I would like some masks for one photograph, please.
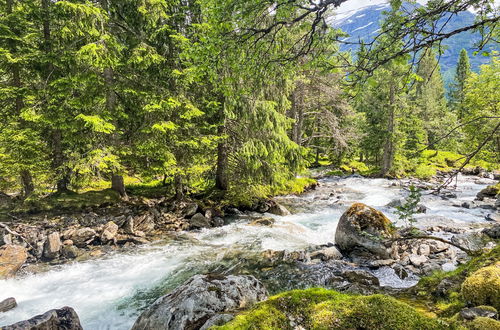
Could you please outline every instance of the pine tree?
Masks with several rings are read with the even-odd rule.
[[[462,119],[466,115],[465,110],[463,105],[465,94],[466,79],[470,76],[471,72],[470,63],[468,55],[466,49],[461,49],[456,69],[456,71],[450,95],[451,103],[457,114],[459,119]]]

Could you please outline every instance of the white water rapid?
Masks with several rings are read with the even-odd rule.
[[[195,273],[203,273],[222,260],[233,260],[237,263],[239,254],[235,251],[292,250],[303,249],[311,245],[325,244],[333,241],[336,225],[341,215],[352,202],[363,202],[380,210],[393,220],[397,218],[393,213],[394,209],[384,206],[394,199],[404,197],[406,193],[403,189],[391,185],[394,181],[381,179],[340,178],[322,180],[320,188],[302,196],[287,196],[279,198],[280,202],[290,208],[295,214],[283,217],[275,216],[277,223],[272,227],[248,226],[248,218],[239,218],[222,227],[180,234],[162,242],[113,253],[99,259],[53,267],[48,271],[0,281],[0,301],[11,296],[16,298],[19,307],[0,315],[0,326],[24,320],[52,309],[70,305],[76,310],[85,329],[93,330],[104,329],[129,329],[138,315],[139,311],[164,292],[176,286]],[[427,213],[418,215],[418,224],[429,226],[435,222],[444,223],[448,226],[467,226],[473,223],[486,221],[485,216],[492,210],[463,208],[452,205],[473,200],[477,192],[494,181],[484,179],[460,177],[458,181],[457,197],[448,200],[432,195],[424,195],[422,200],[427,209]],[[380,277],[381,285],[408,286],[386,270],[380,270],[375,274]]]

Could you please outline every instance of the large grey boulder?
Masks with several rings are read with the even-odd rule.
[[[54,309],[40,315],[38,315],[30,319],[2,327],[1,330],[57,330],[83,330],[78,316],[72,307],[64,307],[60,309]]]
[[[162,329],[182,330],[187,329],[201,329],[206,324],[214,324],[212,318],[217,318],[221,314],[234,311],[251,305],[267,298],[267,291],[259,281],[253,276],[239,276],[195,275],[175,290],[157,300],[139,316],[131,330]]]
[[[381,212],[361,203],[355,203],[341,216],[335,234],[335,243],[342,253],[349,255],[354,252],[367,252],[372,255],[385,259],[390,258],[390,252],[384,243],[395,236],[395,231],[390,220]]]
[[[8,311],[16,307],[17,307],[17,303],[15,299],[16,298],[11,297],[6,299],[5,299],[2,301],[0,301],[0,313]]]

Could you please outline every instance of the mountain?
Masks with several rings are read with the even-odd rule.
[[[390,9],[389,4],[383,4],[365,7],[357,11],[336,20],[333,22],[334,27],[339,28],[350,35],[342,40],[356,42],[360,40],[367,42],[371,41],[379,32],[380,27],[379,23],[384,17],[384,12]],[[470,57],[471,66],[474,71],[479,71],[479,66],[489,62],[489,58],[481,55],[482,54],[474,55],[474,44],[480,40],[481,36],[477,33],[468,31],[456,35],[443,41],[444,53],[440,56],[439,61],[441,69],[446,85],[453,79],[455,67],[459,56],[460,51],[463,47],[467,50]],[[474,23],[475,15],[468,11],[445,18],[441,20],[442,24],[448,21],[442,32],[450,31]],[[344,45],[343,50],[355,49],[357,47]],[[420,6],[417,4],[405,4],[408,6]]]

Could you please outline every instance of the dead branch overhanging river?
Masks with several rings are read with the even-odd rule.
[[[0,326],[24,320],[53,308],[71,306],[76,310],[85,329],[129,329],[140,311],[162,294],[178,285],[194,274],[213,271],[230,273],[245,256],[256,255],[265,250],[300,250],[312,245],[333,243],[336,226],[341,214],[354,202],[362,202],[384,212],[391,220],[395,221],[394,209],[386,206],[390,202],[407,194],[403,188],[393,185],[396,181],[353,177],[323,179],[319,188],[303,195],[279,197],[279,201],[292,210],[293,215],[280,217],[275,215],[277,222],[272,226],[248,226],[249,216],[241,216],[228,219],[226,226],[178,234],[159,242],[107,255],[100,259],[55,266],[48,271],[0,281],[0,298],[16,297],[19,307],[0,315]],[[464,227],[487,222],[484,217],[493,211],[487,209],[459,207],[463,202],[472,201],[478,192],[494,181],[480,178],[459,176],[456,197],[445,199],[441,197],[423,193],[422,202],[428,208],[426,213],[417,215],[417,226],[444,225],[454,227]],[[406,287],[416,284],[415,276],[402,280],[387,268],[383,267],[373,273],[380,279],[381,286]],[[284,282],[282,290],[291,288]]]

